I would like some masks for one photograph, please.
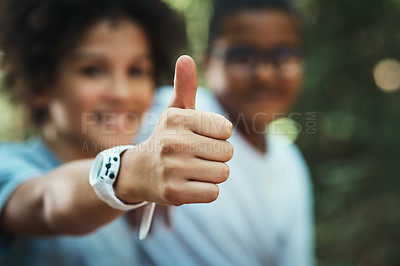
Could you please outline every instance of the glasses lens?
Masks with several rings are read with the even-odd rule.
[[[287,79],[298,78],[301,76],[302,71],[301,62],[301,58],[299,50],[295,48],[289,47],[282,47],[280,48],[275,50],[272,56],[273,56],[275,62],[277,67],[279,70],[282,76],[283,77]]]
[[[232,66],[233,67],[237,67],[245,69],[251,68],[254,64],[256,57],[256,51],[250,47],[236,46],[232,47],[227,50],[225,55],[226,63]]]
[[[276,49],[273,51],[272,56],[273,57],[275,62],[279,65],[296,60],[297,62],[300,57],[299,50],[291,47],[280,47]]]
[[[268,64],[275,67],[276,71],[284,72],[296,66],[296,67],[300,65],[300,54],[298,49],[291,47],[282,46],[272,50],[262,52],[253,47],[249,46],[232,46],[226,50],[225,55],[225,62],[228,69],[238,77],[242,75],[247,75],[253,72],[256,66],[260,63],[264,64]]]

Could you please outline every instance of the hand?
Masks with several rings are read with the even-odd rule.
[[[188,56],[181,56],[177,61],[176,65],[173,97],[168,107],[161,115],[150,138],[137,146],[132,151],[128,151],[123,154],[120,174],[115,190],[118,197],[125,202],[130,203],[142,201],[148,201],[163,205],[180,205],[190,203],[208,203],[217,199],[219,192],[218,184],[227,180],[229,173],[229,168],[225,162],[231,159],[233,154],[233,146],[225,140],[230,137],[232,132],[232,124],[223,116],[213,113],[195,110],[195,101],[197,89],[197,73],[194,61]]]

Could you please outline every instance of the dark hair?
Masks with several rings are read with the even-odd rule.
[[[215,39],[219,36],[222,24],[227,17],[239,12],[250,10],[250,11],[255,10],[263,9],[264,8],[281,10],[293,16],[294,12],[286,1],[282,0],[214,0],[213,2],[214,12],[211,18],[209,26],[208,51],[210,50]]]
[[[183,17],[176,13],[160,0],[21,0],[3,0],[1,4],[0,17],[0,48],[3,53],[2,57],[3,77],[3,89],[10,94],[12,99],[20,101],[26,107],[30,114],[30,121],[36,126],[40,125],[47,119],[47,110],[37,108],[31,103],[33,96],[39,94],[55,80],[59,64],[74,47],[91,26],[103,19],[130,19],[140,24],[145,30],[149,38],[155,69],[154,77],[157,87],[163,83],[171,83],[173,78],[174,62],[179,53],[186,48],[187,40]]]

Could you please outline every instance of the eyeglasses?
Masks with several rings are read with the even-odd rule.
[[[297,48],[284,46],[276,48],[270,51],[261,51],[253,47],[249,46],[232,46],[227,49],[223,52],[219,54],[220,57],[224,58],[227,69],[235,73],[239,73],[246,74],[253,73],[257,66],[261,63],[266,65],[269,64],[273,66],[277,71],[284,72],[288,70],[293,69],[293,66],[300,66],[301,58],[299,50]],[[218,56],[219,53],[214,54]]]

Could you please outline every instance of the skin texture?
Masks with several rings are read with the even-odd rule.
[[[225,140],[230,137],[232,132],[232,124],[222,116],[213,113],[194,110],[197,87],[197,74],[194,62],[189,56],[182,56],[177,60],[174,93],[168,108],[162,113],[151,137],[133,149],[140,152],[127,152],[123,155],[122,164],[126,161],[133,162],[121,172],[121,177],[129,174],[131,178],[120,178],[117,183],[116,194],[128,202],[136,202],[142,200],[156,202],[161,205],[181,205],[187,203],[208,203],[217,199],[219,191],[217,184],[226,181],[229,175],[229,168],[225,163],[233,157],[233,146]],[[135,167],[141,164],[145,167]]]
[[[149,51],[143,44],[147,43],[145,35],[134,22],[121,21],[113,26],[107,22],[101,21],[90,29],[80,45],[76,49],[72,55],[89,52],[96,53],[95,58],[89,57],[74,64],[76,56],[71,56],[61,67],[54,91],[46,100],[52,115],[44,133],[45,140],[56,154],[68,162],[45,175],[23,183],[13,192],[6,204],[0,217],[1,228],[11,234],[25,236],[40,236],[65,234],[76,235],[89,233],[125,213],[110,207],[97,197],[87,180],[93,159],[79,160],[98,152],[93,146],[88,152],[82,152],[81,144],[85,141],[97,141],[107,146],[111,140],[121,144],[129,143],[138,124],[136,120],[126,122],[132,132],[124,133],[116,127],[116,133],[110,136],[103,135],[101,126],[86,121],[87,134],[81,134],[82,124],[74,122],[74,118],[80,120],[81,112],[133,111],[139,118],[149,104],[153,86],[152,81],[127,74],[132,66],[138,64],[146,70],[152,65],[147,56]],[[197,74],[194,61],[189,56],[183,56],[178,59],[176,66],[175,91],[169,107],[163,113],[150,138],[134,148],[123,153],[118,179],[114,187],[115,193],[123,202],[130,203],[145,201],[151,201],[163,205],[180,205],[188,203],[208,203],[218,198],[218,184],[226,180],[229,174],[229,169],[225,162],[232,158],[233,152],[232,145],[225,140],[231,136],[232,124],[221,115],[193,110],[197,86]],[[88,72],[97,74],[93,76],[81,75],[86,64],[97,66]],[[97,71],[98,64],[106,70]],[[120,42],[128,42],[127,46]]]
[[[284,71],[279,71],[270,64],[258,64],[252,73],[246,75],[242,73],[232,73],[226,63],[222,58],[212,55],[215,50],[224,51],[229,47],[235,45],[249,45],[259,50],[268,52],[281,46],[298,47],[300,42],[298,29],[294,21],[287,13],[278,10],[263,9],[259,10],[247,10],[230,15],[222,22],[220,33],[213,44],[213,48],[206,61],[206,74],[208,83],[224,108],[231,115],[231,120],[238,128],[246,139],[260,152],[266,152],[266,146],[264,137],[266,125],[274,119],[280,116],[291,108],[299,92],[302,76],[301,62],[286,67]]]

